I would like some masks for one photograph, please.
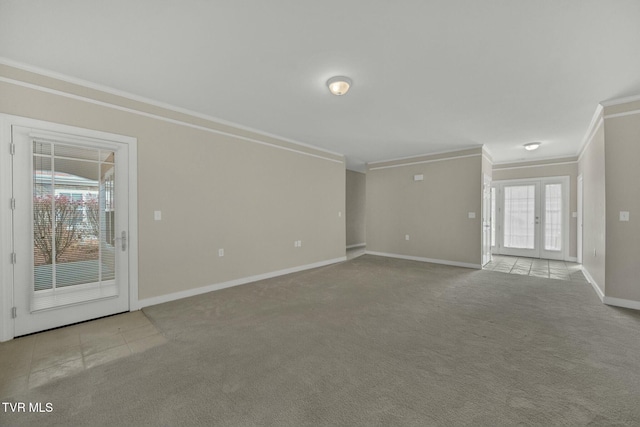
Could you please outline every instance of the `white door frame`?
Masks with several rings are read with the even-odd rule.
[[[482,265],[485,265],[491,261],[491,225],[492,221],[491,216],[491,194],[492,184],[491,186],[492,177],[484,173],[483,178],[483,189],[481,218],[482,228]],[[486,196],[488,191],[488,201]]]
[[[502,224],[504,212],[503,211],[503,202],[504,198],[503,189],[504,185],[517,185],[517,184],[538,182],[540,185],[540,219],[538,238],[536,244],[540,246],[539,251],[540,257],[554,259],[569,260],[569,240],[570,232],[569,228],[570,224],[569,214],[570,206],[570,176],[555,176],[553,177],[547,177],[520,179],[493,181],[492,186],[497,188],[496,195],[499,203],[496,204],[496,245],[493,249],[495,254],[500,254],[504,253],[503,238],[504,234]],[[562,244],[562,250],[558,257],[551,256],[542,246],[542,239],[545,219],[542,213],[543,205],[544,185],[551,183],[562,183],[563,187]]]
[[[583,176],[581,173],[577,178],[577,262],[582,264],[583,254]]]
[[[14,337],[14,321],[12,317],[12,308],[14,304],[13,285],[13,265],[11,261],[13,249],[13,234],[12,213],[10,203],[12,195],[12,158],[10,150],[12,142],[12,126],[30,127],[48,131],[90,138],[108,140],[127,144],[129,160],[129,243],[128,251],[129,273],[129,311],[139,310],[138,293],[138,232],[137,179],[137,139],[132,137],[103,132],[11,115],[0,114],[0,237],[0,294],[1,298],[0,309],[0,342],[9,340]]]

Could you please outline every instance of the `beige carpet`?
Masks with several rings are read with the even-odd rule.
[[[47,414],[1,414],[0,425],[287,425],[640,425],[640,313],[602,305],[588,284],[450,267],[366,255],[347,262],[147,308],[144,312],[169,340],[167,344],[12,397],[10,401],[51,402],[55,412]]]

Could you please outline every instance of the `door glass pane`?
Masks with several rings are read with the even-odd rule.
[[[529,249],[535,249],[535,185],[522,185],[518,186],[504,186],[504,247],[510,248]]]
[[[551,251],[562,251],[562,184],[545,184],[545,208],[544,249]]]
[[[114,153],[110,151],[49,142],[33,141],[33,188],[34,280],[32,310],[35,310],[117,295],[115,283],[114,214],[113,178],[114,174]]]

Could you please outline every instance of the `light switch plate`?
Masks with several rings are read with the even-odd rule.
[[[629,221],[629,212],[627,211],[620,211],[619,217],[620,221]]]
[[[154,211],[154,220],[159,221],[160,221],[162,216],[161,211],[157,210],[159,211]]]
[[[424,179],[424,175],[422,174],[417,174],[415,175],[414,176],[414,181],[423,181]]]
[[[468,214],[468,218],[471,219],[475,219],[476,217],[476,213],[474,212],[469,212]]]

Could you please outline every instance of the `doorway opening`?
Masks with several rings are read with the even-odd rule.
[[[10,209],[0,211],[0,222],[3,234],[12,238],[3,240],[0,253],[9,255],[3,261],[0,289],[5,297],[0,308],[0,341],[32,333],[118,313],[137,309],[137,237],[136,140],[133,138],[13,116],[0,116],[1,138],[10,148],[9,153],[0,155],[3,174],[2,196],[11,200]]]
[[[559,260],[566,261],[569,253],[569,176],[534,179],[494,181],[492,195],[492,208],[493,214],[491,226],[492,254],[503,255],[536,259]]]

